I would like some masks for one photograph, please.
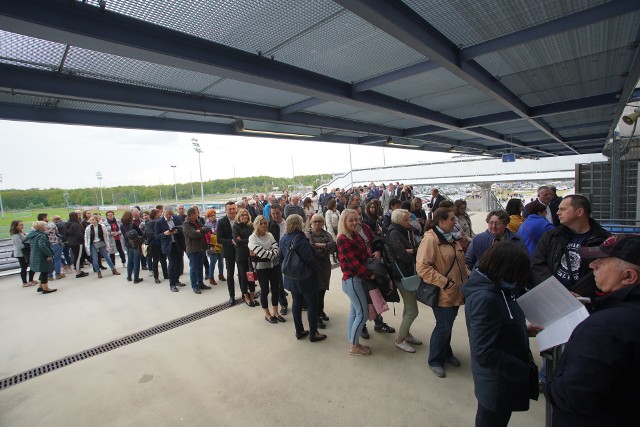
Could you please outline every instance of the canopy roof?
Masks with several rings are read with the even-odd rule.
[[[4,119],[216,134],[232,134],[401,147],[436,151],[496,155],[509,151],[530,158],[600,152],[607,137],[611,135],[640,77],[640,0],[450,0],[446,1],[406,0],[183,0],[108,0],[103,11],[97,0],[3,0],[0,4],[0,118]]]

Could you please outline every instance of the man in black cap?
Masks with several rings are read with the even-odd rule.
[[[640,342],[640,235],[614,235],[597,247],[582,247],[579,254],[584,258],[595,258],[589,265],[593,270],[600,296],[593,299],[594,313],[576,327],[569,340],[554,372],[547,385],[547,398],[553,406],[553,427],[570,426],[640,426],[640,420]]]

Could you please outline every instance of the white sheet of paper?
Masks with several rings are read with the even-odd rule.
[[[516,300],[530,323],[544,327],[544,330],[537,335],[537,344],[541,351],[566,343],[575,327],[581,322],[588,317],[588,312],[581,302],[572,294],[554,277],[552,276]]]

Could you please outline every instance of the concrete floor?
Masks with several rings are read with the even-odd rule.
[[[339,270],[334,270],[325,308],[329,317],[326,342],[296,341],[291,314],[286,316],[288,323],[272,325],[263,320],[262,309],[238,305],[180,327],[70,365],[0,391],[0,426],[274,426],[302,425],[309,426],[473,426],[476,407],[463,309],[455,323],[452,346],[463,365],[459,368],[448,368],[445,380],[435,377],[427,367],[428,339],[435,323],[431,310],[423,305],[411,332],[426,342],[411,355],[394,347],[394,334],[375,333],[370,326],[372,357],[355,357],[347,354],[346,325],[349,301],[341,290]],[[166,282],[156,286],[144,271],[145,282],[135,286],[120,276],[107,275],[100,281],[93,275],[83,279],[67,278],[51,284],[60,291],[47,295],[36,294],[35,288],[21,288],[17,275],[0,278],[0,375],[2,379],[144,329],[226,301],[228,297],[224,283],[197,296],[186,287],[176,294],[169,292]],[[513,414],[511,426],[544,426],[544,396],[526,412]],[[385,314],[385,321],[396,328],[401,323],[402,303]],[[474,215],[474,229],[483,231],[482,224],[475,225],[480,216]]]

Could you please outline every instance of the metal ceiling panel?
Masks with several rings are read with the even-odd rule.
[[[573,13],[607,2],[606,0],[578,0],[568,1],[546,0],[540,1],[518,0],[503,1],[499,0],[468,2],[464,0],[454,0],[434,2],[426,2],[422,0],[403,0],[408,5],[455,44],[462,47],[466,47],[526,28]]]
[[[311,28],[305,33],[274,50],[275,59],[282,62],[348,82],[356,82],[425,60],[425,57],[362,19],[350,13],[341,13],[321,24]]]
[[[525,120],[519,120],[510,122],[487,125],[483,128],[494,131],[507,136],[525,132],[532,132],[538,130]]]
[[[466,82],[443,68],[437,68],[437,69],[395,81],[375,88],[376,91],[400,99],[407,99],[411,100],[417,97],[429,95],[439,96],[441,92],[460,87],[467,86]]]
[[[495,101],[487,101],[471,104],[472,103],[466,104],[442,111],[442,113],[448,115],[461,119],[463,119],[497,113],[507,111],[503,105]]]
[[[436,111],[443,111],[458,107],[462,105],[479,104],[492,100],[487,95],[472,86],[467,85],[457,87],[439,92],[435,95],[428,95],[418,96],[412,99],[411,102],[426,108]]]
[[[401,129],[411,128],[421,126],[422,124],[423,123],[407,119],[395,119],[389,122],[385,122],[383,123],[387,126],[395,127]]]
[[[594,81],[569,83],[563,86],[551,87],[546,90],[533,93],[523,94],[519,97],[530,106],[543,105],[561,101],[574,99],[618,91],[623,86],[625,79],[622,75],[599,79]]]
[[[634,12],[577,29],[510,48],[487,54],[477,58],[476,61],[492,74],[498,76],[503,76],[564,62],[590,55],[622,48],[628,48],[629,41],[634,39],[638,30],[637,23],[640,18],[640,12]]]
[[[296,37],[335,15],[343,12],[341,8],[329,0],[200,0],[179,1],[167,0],[144,1],[132,0],[119,0],[107,3],[109,10],[165,27],[256,54],[260,51],[266,54],[272,49]]]
[[[562,62],[506,76],[500,81],[517,95],[529,94],[554,88],[566,86],[567,82],[577,80],[586,84],[599,80],[611,78],[612,70],[623,70],[629,68],[634,56],[632,51],[627,47],[625,47]],[[612,92],[617,92],[619,88],[614,87]],[[578,97],[584,97],[589,96],[585,94]]]
[[[69,51],[64,67],[64,72],[111,81],[122,82],[147,87],[160,88],[173,91],[192,93],[198,93],[221,78],[215,76],[152,63],[124,57],[72,47]]]
[[[361,108],[349,105],[342,104],[334,102],[326,102],[307,109],[303,111],[311,113],[331,116],[336,117],[343,117],[347,115],[357,113],[355,112],[366,111]]]
[[[308,98],[307,96],[268,87],[238,81],[230,79],[222,79],[204,91],[204,94],[221,98],[249,102],[260,105],[268,105],[278,107],[284,107],[288,105],[296,103]]]
[[[66,46],[61,44],[0,30],[0,62],[24,66],[34,68],[57,69],[60,65],[63,58]]]
[[[373,123],[377,122],[384,123],[396,120],[397,118],[391,114],[387,114],[382,112],[368,111],[363,111],[354,113],[344,116],[344,118],[361,121]]]
[[[587,127],[589,123],[601,123],[607,121],[611,121],[611,116],[615,107],[603,107],[601,108],[597,108],[575,112],[561,114],[545,117],[545,120],[553,127],[561,129],[566,126],[571,126],[579,124],[583,124]]]

